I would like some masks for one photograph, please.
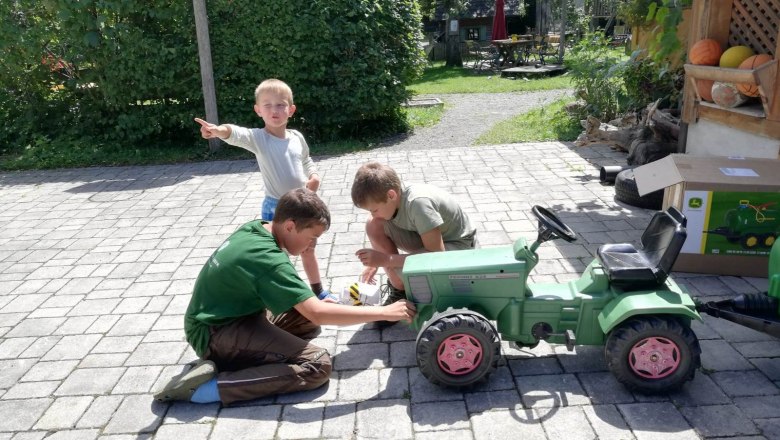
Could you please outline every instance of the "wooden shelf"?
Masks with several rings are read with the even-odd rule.
[[[759,116],[755,111],[746,110],[749,115],[763,117],[772,120],[780,120],[780,115],[773,114],[772,110],[774,105],[776,86],[775,81],[778,70],[778,60],[773,60],[754,69],[745,69],[725,68],[687,64],[684,65],[686,77],[690,82],[692,89],[695,93],[696,99],[701,105],[709,104],[702,100],[696,87],[696,79],[710,80],[719,82],[752,84],[757,85],[763,111]],[[742,112],[741,107],[726,109],[726,110],[738,112]]]
[[[774,139],[780,139],[780,60],[780,0],[692,0],[689,32],[687,38],[688,52],[695,42],[708,38],[716,40],[722,48],[744,45],[752,48],[755,52],[769,55],[775,59],[755,69],[732,69],[688,64],[684,66],[686,75],[681,120],[688,124],[696,124],[699,119],[704,119],[746,132],[757,134]],[[696,79],[757,85],[761,106],[724,108],[704,102],[696,89]]]
[[[763,111],[761,111],[762,116],[757,116],[742,112],[734,111],[737,109],[726,109],[716,105],[705,102],[699,102],[697,106],[697,119],[703,119],[721,124],[761,136],[776,139],[780,139],[780,123],[767,120],[763,115]]]
[[[720,109],[727,110],[736,113],[742,114],[746,116],[750,116],[754,118],[765,118],[766,114],[764,109],[762,105],[757,103],[753,103],[733,108],[725,109],[714,103],[709,102],[705,101],[700,101],[699,105],[703,107],[715,108]]]

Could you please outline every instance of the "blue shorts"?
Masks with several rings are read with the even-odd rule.
[[[275,211],[279,200],[268,196],[266,196],[263,201],[261,211],[261,219],[267,221],[273,221]]]

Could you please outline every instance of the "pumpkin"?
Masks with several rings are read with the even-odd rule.
[[[752,49],[746,46],[733,46],[724,51],[719,60],[719,66],[726,68],[736,68],[746,59],[754,55],[754,53]]]
[[[723,51],[719,42],[713,39],[704,39],[694,43],[689,52],[688,58],[691,63],[697,65],[709,65],[713,66],[718,64]]]
[[[740,69],[754,69],[772,60],[772,56],[765,54],[758,54],[750,57],[744,60],[739,66]],[[738,90],[743,94],[750,97],[758,97],[759,93],[758,86],[754,84],[740,83],[737,86]]]
[[[696,79],[696,86],[698,94],[700,95],[702,100],[712,102],[712,95],[711,91],[714,80]]]

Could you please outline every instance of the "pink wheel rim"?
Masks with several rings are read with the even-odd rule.
[[[675,372],[681,363],[679,347],[672,340],[661,337],[652,337],[641,340],[633,346],[628,356],[629,364],[634,373],[641,377],[648,379],[660,379],[668,376]]]
[[[467,374],[475,370],[479,365],[483,357],[483,352],[482,347],[477,339],[467,334],[456,334],[449,337],[441,343],[437,351],[437,359],[439,367],[445,372],[452,375],[462,375]]]

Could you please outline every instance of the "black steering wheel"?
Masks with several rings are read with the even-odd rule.
[[[539,220],[537,241],[541,243],[552,239],[561,238],[568,242],[572,242],[577,239],[576,235],[572,229],[561,221],[555,214],[543,207],[536,205],[532,209],[533,214]]]

